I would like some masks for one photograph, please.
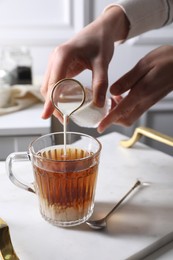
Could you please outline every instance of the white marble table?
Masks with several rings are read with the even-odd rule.
[[[9,224],[12,241],[17,254],[21,260],[46,260],[50,259],[55,260],[80,260],[96,259],[103,260],[124,260],[141,250],[173,230],[173,157],[167,155],[155,150],[149,148],[137,142],[133,148],[128,149],[120,147],[119,142],[126,137],[116,133],[112,133],[99,138],[103,145],[98,182],[96,193],[96,200],[95,209],[93,217],[100,217],[107,213],[113,206],[133,184],[138,179],[151,184],[136,191],[117,211],[108,222],[108,226],[106,230],[98,231],[92,230],[85,224],[71,228],[59,228],[52,225],[43,220],[39,212],[36,195],[20,189],[15,186],[9,181],[5,172],[5,163],[0,161],[0,217]],[[163,252],[157,253],[157,258],[150,259],[173,259],[173,245],[172,244]],[[31,167],[22,162],[16,165],[16,170],[24,175],[29,172]]]

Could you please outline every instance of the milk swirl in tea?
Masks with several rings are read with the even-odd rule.
[[[64,147],[51,147],[53,148],[40,151],[40,154],[43,158],[48,159],[55,160],[53,164],[53,161],[50,168],[49,161],[43,159],[35,168],[35,175],[37,186],[37,191],[40,197],[40,206],[43,217],[49,220],[53,220],[54,223],[59,222],[66,223],[81,219],[86,215],[86,219],[92,214],[94,202],[94,198],[95,188],[98,170],[98,161],[93,158],[90,153],[84,150],[77,148],[72,148],[68,147],[66,150],[66,155],[64,155]],[[84,160],[80,159],[87,158]]]

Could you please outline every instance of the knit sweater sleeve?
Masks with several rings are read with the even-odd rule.
[[[127,39],[128,39],[141,34],[148,31],[162,27],[173,22],[173,0],[120,0],[113,4],[112,4],[106,7],[106,9],[110,8],[113,6],[117,5],[122,8],[126,15],[130,23],[129,33],[128,34]]]

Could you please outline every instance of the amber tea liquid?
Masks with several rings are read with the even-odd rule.
[[[82,149],[66,146],[66,150],[65,155],[63,145],[61,146],[57,146],[42,150],[39,153],[43,159],[37,161],[34,166],[37,193],[39,197],[41,213],[45,219],[55,224],[68,226],[68,222],[70,226],[81,220],[83,222],[92,214],[94,205],[94,197],[98,168],[98,156],[93,156],[92,153]]]

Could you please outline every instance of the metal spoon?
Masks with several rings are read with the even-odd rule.
[[[102,229],[106,227],[108,218],[112,215],[112,214],[126,198],[133,190],[142,184],[138,179],[137,181],[133,186],[121,199],[107,215],[101,219],[97,220],[90,220],[86,221],[86,224],[93,229],[100,230],[98,229]]]

